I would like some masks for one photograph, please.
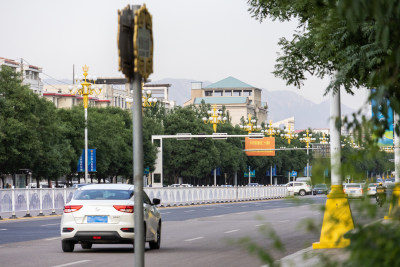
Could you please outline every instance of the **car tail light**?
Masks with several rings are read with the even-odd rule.
[[[370,188],[366,189],[369,191],[372,189]]]
[[[124,232],[134,232],[134,229],[132,228],[121,228],[121,231]]]
[[[74,212],[79,210],[84,206],[80,205],[66,205],[68,206],[64,206],[64,213],[69,213]]]
[[[361,193],[363,193],[363,189],[360,189]]]
[[[101,238],[101,236],[93,236],[93,239],[100,240]]]
[[[134,206],[132,205],[113,205],[113,207],[117,210],[121,212],[129,213],[133,213],[134,211]]]

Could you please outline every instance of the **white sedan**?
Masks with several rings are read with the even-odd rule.
[[[126,184],[95,184],[82,187],[76,190],[70,202],[65,205],[61,223],[61,230],[62,248],[64,252],[73,252],[75,244],[80,243],[83,249],[90,249],[93,244],[105,244],[122,243],[133,244],[134,240],[134,191],[134,186]],[[161,240],[161,216],[156,206],[160,204],[160,200],[155,198],[151,201],[144,191],[143,207],[144,211],[145,241],[148,242],[151,249],[159,249]]]

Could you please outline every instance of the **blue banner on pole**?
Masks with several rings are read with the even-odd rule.
[[[219,167],[217,167],[216,170],[216,175],[219,176],[221,175],[221,171]],[[214,174],[215,169],[214,168],[211,172],[211,175],[215,175]]]
[[[312,166],[309,166],[309,176],[312,176]],[[304,176],[307,177],[307,167],[304,167]]]
[[[255,170],[251,170],[253,171],[250,171],[250,177],[255,177]],[[244,172],[244,177],[249,177],[249,173],[248,172]]]
[[[276,169],[276,165],[274,165],[274,167],[272,169],[272,176],[276,176],[277,170]],[[271,173],[269,168],[267,171],[266,169],[266,176],[270,176]]]
[[[88,172],[96,172],[96,149],[88,149]],[[84,148],[78,162],[77,172],[85,172],[85,163]]]

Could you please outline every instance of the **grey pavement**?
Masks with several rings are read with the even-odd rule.
[[[345,261],[349,256],[348,252],[343,249],[314,249],[310,247],[287,256],[277,261],[281,267],[299,267],[322,266],[328,266],[328,262],[333,262],[341,263]]]

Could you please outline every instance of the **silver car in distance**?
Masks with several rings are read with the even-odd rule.
[[[81,244],[82,249],[91,249],[93,244],[133,244],[134,240],[134,212],[135,208],[134,201],[134,186],[126,184],[90,184],[76,190],[70,202],[65,205],[61,221],[61,228],[62,250],[65,252],[73,252],[75,244]],[[144,211],[145,241],[148,242],[151,249],[159,249],[161,240],[161,215],[157,208],[161,201],[155,198],[151,201],[145,192],[144,194],[143,207]]]

